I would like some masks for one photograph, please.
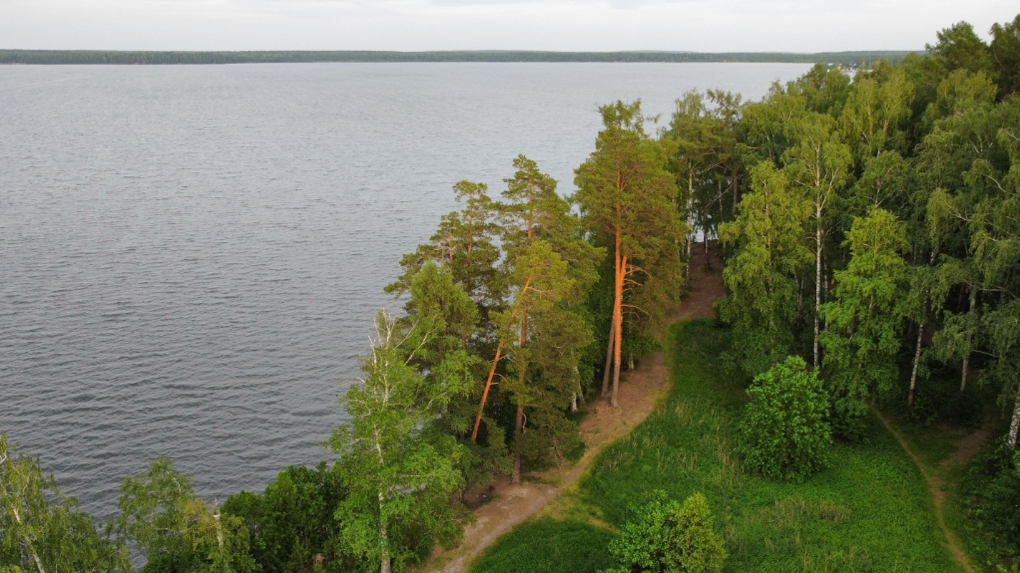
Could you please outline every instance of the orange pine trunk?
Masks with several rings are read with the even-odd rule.
[[[484,389],[479,410],[477,415],[472,434],[472,442],[476,442],[479,429],[487,398],[495,372],[498,363],[500,359],[504,342],[500,341]],[[521,304],[525,293],[530,286],[531,276],[529,276],[520,292],[517,306],[511,315],[512,320],[521,308]],[[522,339],[526,335],[522,334]]]
[[[622,330],[622,306],[623,286],[627,257],[621,254],[620,234],[617,230],[616,238],[614,300],[613,321],[614,336],[613,351],[613,376],[611,396],[611,406],[619,407],[618,395],[621,364]]]

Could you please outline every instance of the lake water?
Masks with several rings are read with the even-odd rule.
[[[600,123],[597,105],[642,97],[646,112],[668,119],[675,99],[689,89],[721,88],[759,99],[772,81],[794,79],[809,68],[801,64],[269,64],[265,65],[153,67],[0,67],[0,429],[55,474],[64,492],[80,497],[85,508],[104,518],[114,511],[121,478],[143,471],[157,455],[168,456],[193,476],[198,493],[221,500],[241,488],[260,490],[287,464],[313,463],[328,456],[321,444],[345,416],[336,399],[358,374],[356,357],[366,350],[376,309],[397,306],[381,289],[397,275],[399,256],[428,238],[442,214],[456,208],[450,186],[462,179],[486,182],[496,196],[516,154],[525,153],[572,191],[573,170],[591,151]]]

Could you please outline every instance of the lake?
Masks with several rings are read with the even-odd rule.
[[[192,475],[199,494],[220,501],[239,489],[260,490],[287,464],[309,464],[330,456],[321,444],[345,417],[336,399],[358,375],[357,357],[366,351],[376,309],[400,307],[381,288],[397,276],[399,256],[428,239],[443,214],[456,208],[450,187],[461,179],[485,182],[497,196],[517,154],[529,156],[571,193],[573,170],[591,153],[600,123],[598,104],[642,98],[645,112],[669,119],[674,100],[690,89],[720,88],[758,100],[774,80],[789,81],[809,69],[799,64],[274,64],[221,66],[0,66],[0,430],[54,473],[64,493],[80,497],[83,507],[104,518],[114,513],[120,481],[163,454]]]

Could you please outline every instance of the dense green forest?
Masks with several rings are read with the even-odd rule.
[[[898,62],[913,52],[899,51],[872,51],[805,54],[791,53],[711,53],[654,51],[588,52],[517,51],[513,50],[400,52],[394,51],[120,51],[98,50],[0,50],[0,64],[27,64],[42,65],[65,64],[117,64],[121,65],[277,63],[344,62],[638,62],[682,63],[687,62],[757,62],[794,63],[829,63],[852,66],[865,62],[887,61]]]
[[[239,492],[217,507],[195,496],[189,477],[164,458],[122,483],[117,516],[101,528],[28,456],[0,437],[0,571],[127,571],[132,550],[146,557],[145,571],[401,571],[425,560],[437,545],[456,546],[470,517],[467,495],[504,474],[519,482],[525,473],[578,459],[585,447],[577,428],[586,401],[619,405],[620,375],[656,347],[666,346],[674,383],[668,399],[633,433],[598,456],[575,498],[580,509],[572,519],[530,521],[504,538],[476,565],[474,571],[970,571],[941,541],[947,526],[934,510],[919,464],[943,454],[945,428],[983,427],[990,437],[959,480],[947,527],[964,538],[965,552],[989,571],[1020,568],[1020,38],[1020,14],[982,40],[966,22],[938,32],[938,42],[898,63],[879,61],[852,76],[823,64],[753,103],[719,90],[683,94],[669,123],[655,132],[637,102],[606,104],[592,155],[575,171],[576,194],[566,199],[536,163],[520,155],[497,197],[483,183],[462,181],[453,188],[461,208],[441,218],[434,235],[401,260],[402,274],[386,289],[405,303],[400,316],[378,315],[372,349],[361,359],[362,376],[341,401],[351,419],[327,440],[340,461],[311,468],[288,467],[261,493]],[[698,235],[721,251],[726,292],[715,320],[675,324],[667,341],[657,339],[667,310],[679,302],[692,266],[702,264]],[[908,437],[885,430],[892,417]]]

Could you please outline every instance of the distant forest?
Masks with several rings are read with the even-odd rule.
[[[804,54],[792,53],[710,53],[639,51],[615,52],[490,51],[439,51],[417,52],[377,51],[113,51],[91,50],[0,50],[0,64],[24,64],[47,65],[72,64],[105,64],[126,65],[277,63],[345,62],[589,62],[661,63],[720,62],[795,63],[830,63],[850,66],[879,61],[897,63],[913,52],[905,51],[869,51]]]

